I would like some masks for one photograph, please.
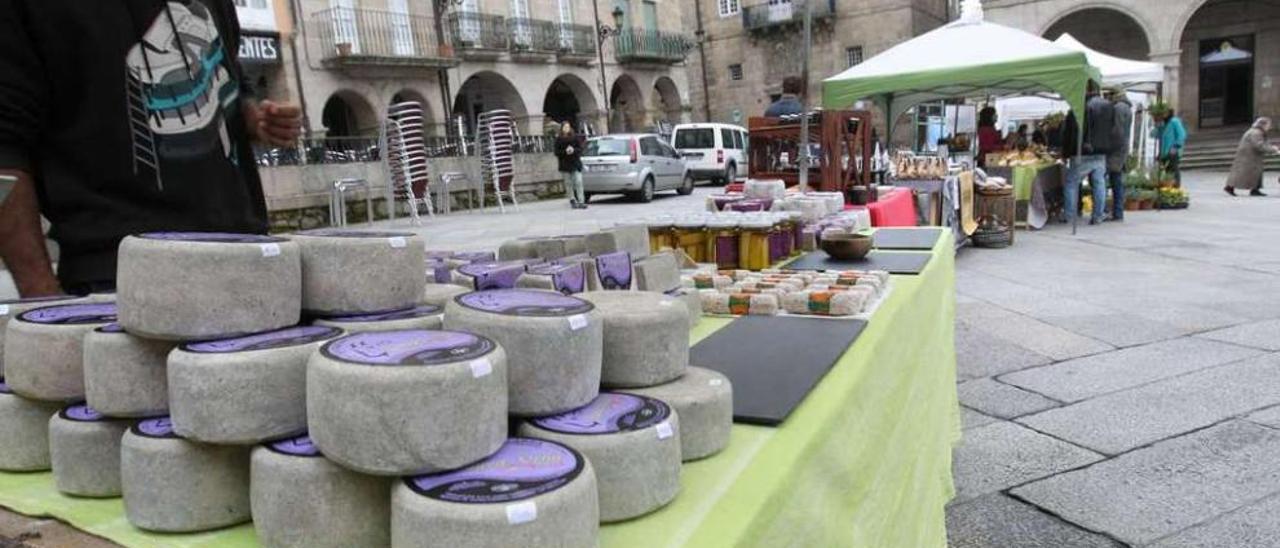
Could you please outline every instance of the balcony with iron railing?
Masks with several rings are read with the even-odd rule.
[[[623,28],[614,35],[615,57],[619,63],[676,63],[684,61],[693,42],[685,35],[638,28]]]
[[[546,55],[555,53],[558,49],[559,43],[558,29],[556,24],[550,21],[525,18],[508,18],[507,24],[510,40],[510,49],[512,53],[519,55],[523,54]]]
[[[438,39],[434,18],[395,12],[358,8],[336,7],[314,13],[312,22],[319,37],[322,62],[328,66],[386,66],[445,67],[455,65],[458,61],[449,48],[442,48]]]
[[[834,17],[836,13],[836,0],[794,0],[790,2],[764,3],[744,7],[741,11],[744,29],[754,32],[761,32],[781,29],[788,26],[803,25],[806,3],[813,1],[812,14],[814,22],[820,22]]]
[[[484,57],[492,57],[508,50],[510,39],[505,17],[475,12],[461,11],[448,14],[448,26],[452,34],[455,47],[460,56],[469,58]]]
[[[558,28],[558,38],[557,53],[561,60],[569,62],[590,62],[597,56],[598,42],[597,28],[586,25],[560,24]]]

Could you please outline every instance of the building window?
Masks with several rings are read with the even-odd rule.
[[[846,60],[848,68],[861,64],[863,61],[863,46],[852,46],[846,48]]]
[[[740,10],[740,4],[739,0],[718,0],[719,17],[727,17],[737,15]]]
[[[741,64],[733,64],[729,66],[729,73],[732,81],[739,81],[743,79],[743,72]]]

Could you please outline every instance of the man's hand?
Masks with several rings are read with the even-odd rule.
[[[29,174],[22,171],[0,171],[0,175],[17,176],[17,181],[9,196],[0,203],[0,257],[11,274],[20,295],[24,298],[57,295],[62,292],[51,265],[41,227],[35,187]]]
[[[269,100],[265,100],[258,104],[247,101],[242,103],[242,109],[248,130],[253,138],[263,143],[284,147],[295,145],[301,132],[301,111],[298,106],[290,104],[279,104]]]

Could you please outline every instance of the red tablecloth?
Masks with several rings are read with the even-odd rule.
[[[848,206],[847,209],[866,207],[869,211],[872,225],[876,227],[912,227],[917,226],[917,217],[913,195],[910,189],[902,188],[896,188],[881,194],[877,202],[863,206]]]

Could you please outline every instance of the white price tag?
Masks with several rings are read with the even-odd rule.
[[[399,249],[400,248],[405,248],[407,245],[407,240],[403,237],[396,236],[388,239],[389,245],[393,248]]]
[[[505,507],[508,523],[512,525],[516,525],[535,521],[537,518],[537,506],[535,501],[529,501],[510,505]]]
[[[709,380],[709,385],[712,386],[720,386],[724,383],[723,379],[720,379],[716,378],[718,379],[713,379]]]
[[[672,299],[668,298],[663,300],[658,303],[662,306],[664,306],[669,307],[674,305],[674,299]]]
[[[568,323],[571,330],[576,331],[588,326],[588,319],[585,315],[579,314],[568,318]]]
[[[658,424],[655,428],[659,439],[664,440],[673,436],[674,432],[670,423],[666,421]]]
[[[488,358],[480,358],[475,360],[474,360],[469,364],[474,378],[480,378],[492,374],[492,365]]]
[[[261,251],[263,257],[273,257],[281,255],[281,249],[278,243],[268,243],[260,245]]]
[[[0,316],[4,316],[9,314],[10,310],[10,309],[9,305],[0,304]]]

